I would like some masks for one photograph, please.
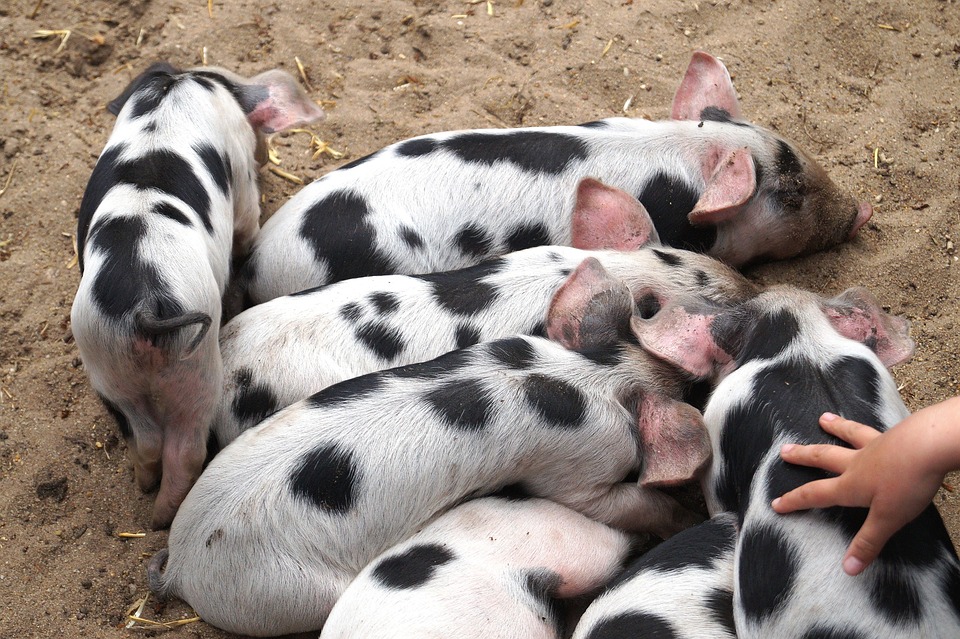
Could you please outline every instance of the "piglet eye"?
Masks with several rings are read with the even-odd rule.
[[[636,301],[635,308],[636,314],[643,319],[650,319],[660,311],[662,306],[660,301],[654,293],[651,292],[644,295]]]

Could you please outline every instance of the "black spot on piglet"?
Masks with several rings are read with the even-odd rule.
[[[237,371],[235,378],[237,386],[237,391],[231,406],[232,411],[237,420],[247,428],[252,427],[276,411],[278,407],[277,397],[266,384],[254,384],[252,370],[244,368]]]
[[[479,379],[455,379],[446,382],[425,395],[425,399],[438,414],[449,426],[466,431],[480,431],[486,427],[493,411],[493,403]]]
[[[304,455],[290,477],[290,487],[294,496],[305,500],[320,509],[332,514],[343,514],[349,511],[355,501],[359,474],[350,451],[346,450],[335,444],[326,444],[318,447]]]
[[[528,403],[551,425],[566,428],[575,428],[581,425],[586,411],[586,398],[580,390],[565,381],[543,375],[534,374],[529,376],[523,383],[523,390]]]
[[[435,572],[436,568],[452,561],[455,557],[451,551],[438,544],[424,544],[414,546],[400,554],[389,557],[381,561],[373,568],[372,577],[386,587],[396,589],[411,589],[421,586],[429,581]]]
[[[797,551],[784,536],[781,530],[767,524],[757,525],[742,532],[740,570],[738,577],[741,605],[747,618],[755,622],[770,618],[782,607],[789,598],[795,583],[799,566],[799,557]]]
[[[629,611],[612,617],[608,617],[599,622],[587,636],[587,639],[623,639],[637,637],[648,637],[652,639],[679,639],[679,637],[667,620],[659,616],[650,613],[635,611]]]
[[[502,161],[511,163],[525,170],[556,175],[562,172],[574,161],[586,159],[589,155],[586,143],[579,138],[571,135],[545,131],[515,131],[507,133],[466,133],[455,136],[443,142],[444,147],[454,153],[465,161],[489,165]]]
[[[398,155],[409,157],[416,157],[432,153],[438,146],[437,140],[430,138],[416,138],[396,144],[395,150]]]

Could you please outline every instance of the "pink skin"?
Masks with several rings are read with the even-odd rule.
[[[909,336],[909,322],[903,318],[892,315],[883,311],[875,297],[863,287],[854,287],[823,303],[823,311],[833,326],[841,335],[862,343],[872,342],[871,347],[884,365],[889,368],[909,360],[915,351],[915,344]]]
[[[639,408],[640,433],[644,448],[644,468],[639,482],[644,486],[673,486],[697,479],[709,463],[712,452],[710,440],[701,413],[691,406],[659,395],[649,394],[644,397]]]
[[[643,348],[657,357],[673,364],[698,378],[705,379],[729,368],[732,362],[731,356],[719,348],[710,332],[710,328],[715,316],[691,313],[681,306],[671,306],[660,311],[654,319],[646,320],[635,317],[631,318],[631,325]]]
[[[783,445],[780,456],[789,463],[818,468],[834,473],[839,476],[808,483],[772,501],[773,510],[782,514],[804,509],[840,506],[869,508],[868,517],[849,546],[843,560],[843,570],[850,575],[858,575],[875,559],[891,536],[921,513],[929,504],[941,485],[946,473],[960,468],[960,395],[920,410],[882,434],[873,428],[826,412],[820,417],[820,425],[827,432],[851,444],[854,448],[830,445]]]
[[[716,157],[718,161],[712,166],[703,166],[707,182],[706,189],[688,216],[691,223],[695,225],[718,224],[732,218],[754,195],[757,189],[755,164],[748,148],[731,150],[725,157],[719,158],[720,152],[710,154],[711,158]]]
[[[676,92],[670,118],[680,120],[699,120],[701,111],[708,106],[718,107],[725,110],[735,119],[742,119],[742,113],[734,92],[730,90],[732,83],[729,73],[723,64],[711,55],[697,50],[693,55],[681,83]]]
[[[572,221],[572,246],[583,249],[612,249],[624,251],[634,250],[651,243],[659,244],[659,238],[647,211],[637,199],[623,191],[606,185],[592,178],[584,178],[578,185]]]
[[[848,236],[848,240],[853,239],[857,234],[861,227],[867,223],[872,216],[873,212],[872,206],[866,202],[861,202],[858,206],[858,213],[853,226]]]
[[[557,291],[552,299],[546,327],[549,338],[573,350],[586,348],[597,342],[616,341],[616,315],[622,312],[628,314],[632,311],[633,301],[628,288],[623,282],[613,278],[596,259],[591,257],[584,260]],[[583,323],[588,318],[604,318],[604,321],[587,320],[588,326]]]

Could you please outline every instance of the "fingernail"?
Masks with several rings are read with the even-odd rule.
[[[794,449],[796,445],[794,444],[785,444],[781,446],[781,454],[789,453],[790,451]]]
[[[821,415],[821,420],[826,421],[833,421],[839,418],[838,417],[837,415],[830,412],[826,412]]]
[[[771,503],[772,509],[776,509],[779,504],[781,500],[779,497],[774,499]]]
[[[843,560],[843,569],[845,573],[851,576],[855,576],[861,573],[864,569],[864,562],[854,556],[850,556]]]

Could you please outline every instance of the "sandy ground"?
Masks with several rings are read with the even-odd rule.
[[[482,2],[214,1],[211,14],[203,0],[64,1],[8,0],[0,5],[0,251],[0,637],[115,637],[130,635],[124,628],[126,609],[146,592],[144,561],[166,543],[164,531],[123,539],[119,533],[146,531],[152,499],[137,491],[114,425],[92,393],[68,335],[70,307],[79,276],[72,244],[83,189],[114,122],[103,107],[147,64],[160,58],[182,67],[213,63],[250,75],[275,66],[296,73],[295,55],[306,67],[314,100],[323,101],[329,116],[314,132],[343,157],[312,156],[307,134],[287,134],[276,141],[285,170],[308,180],[403,137],[447,129],[574,123],[623,114],[663,119],[692,50],[705,49],[726,60],[748,118],[794,139],[820,159],[837,181],[875,205],[876,215],[855,241],[822,255],[752,269],[749,275],[765,283],[788,282],[832,294],[852,285],[866,285],[892,310],[911,319],[918,355],[895,372],[907,404],[915,409],[960,392],[957,255],[953,243],[960,241],[960,137],[957,120],[960,95],[960,7],[955,0],[877,1],[801,0],[790,2],[627,0],[505,0]],[[299,187],[267,171],[262,178],[266,217]],[[942,491],[936,501],[957,541],[960,537],[960,495]],[[148,604],[143,614],[172,620],[190,614],[185,606]],[[204,623],[192,623],[175,631],[179,636],[226,637]],[[61,49],[60,36],[34,39],[37,30],[71,30]]]

